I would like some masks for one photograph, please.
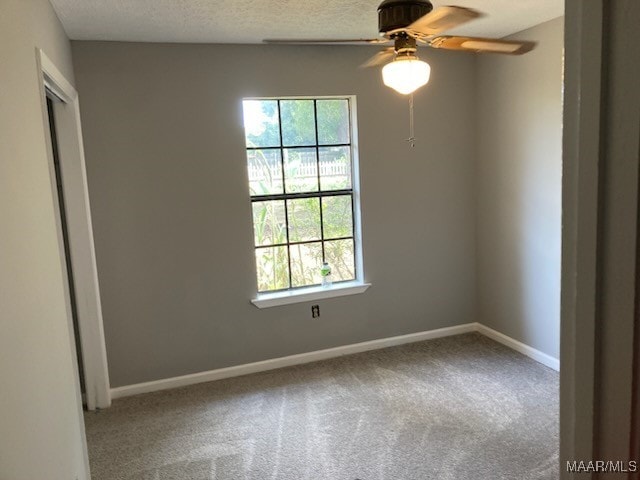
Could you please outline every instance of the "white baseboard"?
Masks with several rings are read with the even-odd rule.
[[[111,389],[111,398],[115,399],[145,393],[180,387],[271,370],[333,358],[346,355],[438,338],[477,331],[477,324],[470,323],[461,325],[405,335],[381,339],[289,356],[251,363],[171,378],[125,386]]]
[[[559,360],[479,323],[469,323],[467,324],[370,341],[273,359],[170,378],[125,386],[111,389],[111,398],[115,399],[145,393],[169,389],[272,370],[290,366],[299,365],[372,350],[472,332],[478,332],[559,372]]]
[[[476,330],[491,339],[525,355],[542,364],[557,371],[560,369],[560,364],[559,360],[512,338],[486,326],[476,322]]]

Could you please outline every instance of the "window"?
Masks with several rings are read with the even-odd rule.
[[[321,284],[320,271],[324,261],[331,265],[333,283],[352,281],[358,277],[357,252],[359,245],[356,226],[357,200],[354,196],[354,161],[351,107],[351,98],[325,98],[245,99],[243,105],[248,174],[253,216],[255,255],[258,289],[259,293],[292,290]]]

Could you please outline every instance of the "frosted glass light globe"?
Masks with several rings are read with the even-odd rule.
[[[384,66],[382,70],[383,81],[385,85],[390,87],[402,94],[409,94],[428,83],[430,75],[430,68],[429,64],[414,57],[397,57],[394,61]]]

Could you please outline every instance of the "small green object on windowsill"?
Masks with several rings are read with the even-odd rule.
[[[331,268],[328,262],[323,262],[323,265],[320,271],[322,279],[322,286],[325,287],[329,287],[332,285]]]

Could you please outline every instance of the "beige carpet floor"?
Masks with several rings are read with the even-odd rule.
[[[86,413],[85,418],[93,480],[441,480],[549,480],[558,478],[558,373],[477,334],[467,334],[365,353],[284,369],[117,400],[109,410]]]

